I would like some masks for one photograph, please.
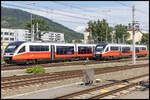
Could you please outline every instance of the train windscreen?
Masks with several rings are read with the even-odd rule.
[[[19,46],[20,45],[25,42],[21,41],[16,41],[18,42],[13,42],[9,44],[8,45],[5,49],[4,53],[14,53],[14,52]]]
[[[96,46],[95,50],[98,52],[102,52],[104,49],[106,45],[107,44],[100,44]]]
[[[101,46],[97,46],[96,49],[96,51],[100,51],[98,52],[103,51],[103,47]]]

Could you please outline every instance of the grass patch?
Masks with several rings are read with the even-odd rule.
[[[35,65],[37,66],[33,66],[32,68],[27,68],[26,71],[28,73],[35,73],[33,74],[41,73],[45,73],[45,71],[44,67],[40,65]]]

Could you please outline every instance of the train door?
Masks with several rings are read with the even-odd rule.
[[[55,46],[53,45],[51,45],[51,59],[54,60],[55,58]]]
[[[119,46],[120,50],[119,48],[120,54],[120,58],[122,55],[122,48],[123,47]]]
[[[77,57],[77,44],[76,43],[74,47],[75,49],[74,48],[75,57]]]
[[[93,47],[93,56],[95,56],[95,46],[91,46]]]

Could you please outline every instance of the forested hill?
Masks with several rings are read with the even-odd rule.
[[[22,10],[9,8],[2,7],[1,10],[1,28],[15,28],[13,29],[19,28],[24,29],[24,24],[28,21],[29,21],[31,17],[30,18],[30,13],[27,12]],[[83,39],[83,34],[76,32],[62,25],[52,21],[52,20],[45,18],[41,16],[39,16],[43,19],[44,19],[49,26],[49,31],[64,33],[65,40],[70,41],[72,41],[74,39]],[[33,13],[33,15],[34,19],[37,15],[34,15]]]

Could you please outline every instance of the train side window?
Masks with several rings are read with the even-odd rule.
[[[142,49],[142,51],[146,50],[146,47],[142,47],[141,51]]]
[[[88,54],[92,53],[92,47],[80,46],[78,48],[78,54]]]
[[[41,51],[41,50],[40,46],[36,46],[30,45],[30,51]]]
[[[49,51],[49,46],[41,46],[41,51]]]
[[[57,46],[56,49],[57,50],[56,53],[58,55],[63,55],[68,54],[66,55],[70,54],[74,54],[74,47],[72,46]]]
[[[118,51],[119,49],[119,48],[115,46],[111,46],[110,49],[112,51]]]
[[[135,49],[136,53],[139,53],[139,47],[136,47],[136,51]]]
[[[18,53],[26,52],[25,51],[25,46],[21,48]]]
[[[122,47],[122,53],[130,53],[130,47]]]

